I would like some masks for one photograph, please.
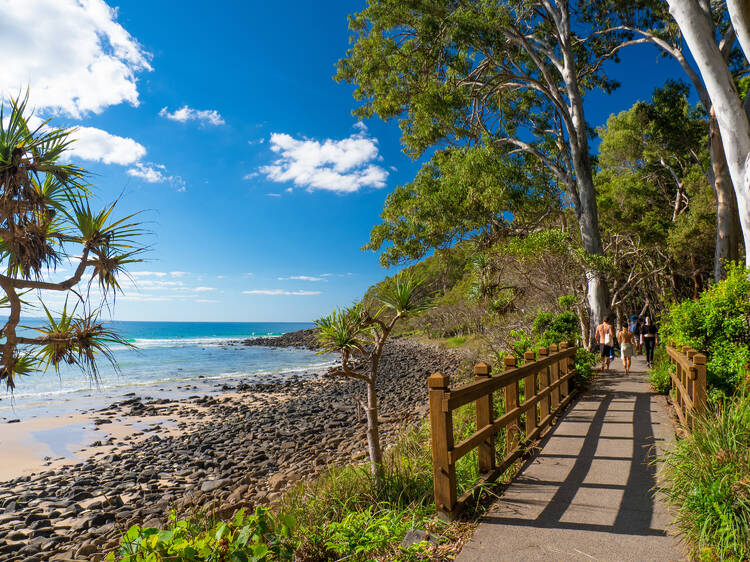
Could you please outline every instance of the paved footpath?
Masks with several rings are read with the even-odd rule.
[[[540,453],[528,464],[481,521],[474,535],[457,557],[458,562],[563,560],[610,561],[674,561],[686,559],[678,540],[665,533],[670,520],[663,503],[653,494],[657,470],[652,461],[672,438],[673,432],[663,397],[654,395],[650,390],[645,372],[645,360],[640,356],[634,358],[632,374],[625,378],[620,359],[615,360],[612,373],[599,375],[591,390],[585,392],[544,441]]]

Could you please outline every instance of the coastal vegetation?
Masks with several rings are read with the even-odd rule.
[[[664,454],[661,489],[676,510],[676,524],[696,558],[739,560],[750,557],[750,323],[750,257],[742,242],[750,233],[750,122],[746,113],[750,12],[735,0],[719,6],[696,0],[657,2],[474,2],[373,0],[350,20],[352,47],[338,64],[336,79],[354,85],[360,118],[398,119],[405,152],[423,163],[412,181],[390,192],[364,249],[381,253],[381,264],[405,269],[370,288],[360,301],[316,321],[315,341],[322,350],[341,355],[330,375],[351,381],[316,383],[328,393],[309,404],[309,395],[280,394],[273,414],[228,398],[216,406],[236,418],[208,428],[212,445],[203,445],[203,435],[175,438],[167,460],[130,461],[128,477],[140,487],[144,467],[155,481],[164,474],[179,480],[174,490],[198,489],[190,504],[174,505],[167,526],[153,521],[168,502],[129,511],[139,522],[121,530],[116,560],[304,560],[443,559],[458,549],[481,506],[462,521],[448,523],[438,519],[433,497],[432,464],[424,406],[425,378],[440,365],[462,370],[445,348],[499,367],[510,354],[522,365],[527,351],[565,340],[576,341],[577,384],[589,383],[596,359],[593,329],[608,314],[622,327],[632,313],[658,319],[661,340],[696,348],[708,356],[709,405],[682,439]],[[113,220],[114,205],[93,212],[85,171],[62,160],[71,132],[42,125],[31,128],[24,101],[13,100],[8,121],[0,115],[0,232],[6,269],[0,280],[9,317],[3,329],[1,380],[12,389],[20,375],[66,362],[96,376],[96,355],[108,357],[108,344],[128,344],[101,324],[88,296],[112,296],[127,265],[140,260],[142,229],[132,216]],[[699,101],[685,82],[669,80],[594,131],[587,121],[585,105],[594,96],[605,97],[619,85],[605,72],[623,48],[650,42],[680,63]],[[76,292],[58,315],[41,303],[47,319],[34,338],[16,334],[28,290],[69,292],[91,271],[85,298]],[[456,462],[459,494],[479,479],[474,451]],[[453,418],[455,439],[464,439],[477,431],[475,411],[469,405]],[[671,366],[660,349],[651,381],[658,391],[670,393]],[[299,449],[319,442],[321,449],[336,451],[327,467],[311,464]],[[73,276],[60,282],[44,280],[64,258],[74,256],[80,261]],[[413,339],[407,355],[382,366],[401,338]],[[179,475],[175,468],[199,458],[199,469]],[[444,356],[409,367],[437,348]],[[505,414],[503,399],[496,395],[495,413]],[[297,416],[278,428],[280,413]],[[112,457],[109,474],[124,465]],[[86,543],[89,554],[106,542]],[[247,479],[264,485],[251,493]],[[138,450],[155,451],[156,439]],[[500,480],[512,478],[516,464]]]
[[[316,321],[317,338],[323,352],[337,352],[341,354],[341,366],[329,372],[330,376],[341,376],[363,381],[367,386],[367,402],[362,405],[366,413],[368,450],[372,475],[378,480],[382,477],[382,449],[379,435],[377,386],[378,370],[384,346],[399,321],[430,308],[429,295],[422,292],[422,282],[406,274],[399,274],[377,293],[374,300],[356,303],[344,309],[334,310],[331,314]],[[357,364],[359,359],[365,364]]]
[[[118,276],[126,275],[125,268],[139,260],[144,248],[137,242],[143,231],[132,215],[114,219],[114,203],[98,211],[91,208],[92,192],[85,169],[67,162],[65,151],[70,147],[72,130],[54,128],[46,121],[34,122],[27,106],[28,97],[9,100],[10,111],[5,115],[5,103],[0,103],[0,258],[3,264],[0,285],[4,295],[0,300],[0,306],[6,310],[7,318],[2,328],[0,381],[9,389],[15,388],[19,377],[66,364],[76,365],[95,379],[97,372],[97,355],[111,360],[109,345],[131,345],[99,321],[102,306],[119,288]],[[39,335],[33,337],[18,332],[23,315],[36,307],[44,311],[46,322],[32,329]],[[50,311],[45,303],[44,292],[57,292],[67,295],[61,313]],[[77,261],[73,274],[62,280],[51,280],[64,260]],[[39,304],[29,301],[34,290],[39,296]],[[83,293],[75,289],[81,281],[85,282]],[[100,297],[100,305],[91,304],[95,295]]]

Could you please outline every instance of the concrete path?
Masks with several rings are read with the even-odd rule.
[[[666,530],[670,520],[665,507],[653,494],[656,468],[651,461],[672,438],[673,432],[663,397],[655,395],[649,389],[643,357],[635,357],[630,377],[625,377],[621,361],[617,359],[612,373],[599,375],[592,389],[583,394],[544,441],[540,453],[528,464],[481,521],[473,537],[465,546],[457,558],[457,562],[492,561],[582,560],[589,561],[670,561],[685,560],[683,550],[676,539],[667,535]]]

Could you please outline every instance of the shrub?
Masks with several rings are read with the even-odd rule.
[[[732,394],[744,378],[750,357],[750,284],[749,271],[738,265],[729,265],[727,279],[700,294],[699,300],[689,300],[673,305],[663,319],[660,331],[663,340],[675,342],[679,345],[688,345],[707,353],[707,380],[709,385],[727,394]]]
[[[654,367],[650,374],[650,382],[653,388],[660,394],[668,394],[671,388],[671,378],[670,374],[674,372],[675,367],[670,363],[664,347],[660,345],[655,351],[654,362]]]
[[[592,367],[598,363],[599,359],[599,355],[588,351],[582,348],[577,348],[576,352],[575,361],[576,374],[574,378],[576,384],[581,384],[586,383],[593,377],[593,371]]]
[[[711,560],[744,560],[750,557],[750,394],[746,388],[739,391],[732,400],[716,404],[706,413],[696,418],[691,434],[665,453],[662,474],[665,481],[662,487],[668,500],[676,509],[676,524],[687,540],[694,556]]]
[[[184,561],[191,560],[216,561],[231,560],[237,562],[275,560],[292,560],[294,550],[290,537],[296,525],[292,517],[284,515],[272,515],[268,509],[257,508],[253,515],[245,515],[244,510],[239,510],[231,521],[212,524],[199,518],[177,521],[174,511],[170,516],[171,523],[168,529],[145,528],[135,525],[130,528],[122,539],[119,557],[123,562],[174,560]],[[111,554],[108,560],[115,560],[115,555]]]

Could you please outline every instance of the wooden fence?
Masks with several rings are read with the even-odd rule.
[[[671,363],[675,365],[675,372],[670,374],[672,387],[675,391],[674,405],[680,421],[685,428],[689,429],[692,425],[693,416],[705,409],[706,395],[706,356],[687,346],[679,348],[672,342],[666,348]]]
[[[453,519],[482,484],[493,481],[505,472],[523,453],[529,443],[537,439],[552,420],[572,399],[572,378],[575,374],[574,361],[576,350],[572,343],[562,343],[539,349],[537,358],[533,351],[526,351],[523,365],[518,368],[514,357],[505,357],[505,370],[499,376],[492,376],[490,366],[482,362],[474,367],[475,381],[450,390],[450,378],[438,372],[428,378],[435,504],[438,511],[444,518]],[[476,448],[478,469],[484,475],[474,487],[458,498],[456,486],[456,461]],[[472,402],[476,405],[476,432],[458,444],[454,444],[453,411]],[[503,390],[505,412],[501,417],[495,417],[492,393]],[[496,463],[496,434],[505,428],[506,433],[502,459]],[[519,403],[519,383],[522,379],[524,383],[523,403]],[[520,418],[525,413],[524,427]]]

